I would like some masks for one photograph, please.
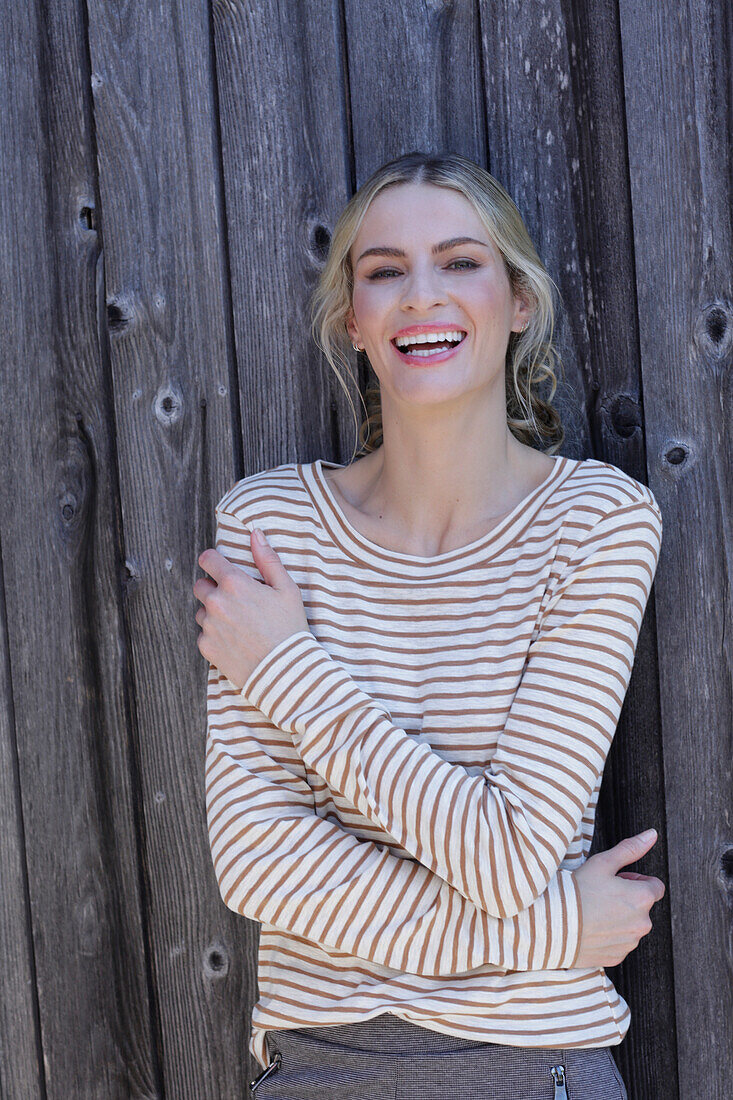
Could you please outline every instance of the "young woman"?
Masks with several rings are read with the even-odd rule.
[[[662,534],[660,511],[650,489],[606,461],[558,456],[563,431],[550,401],[555,388],[553,285],[510,196],[487,172],[459,155],[412,154],[386,164],[365,183],[341,213],[314,300],[314,333],[332,368],[346,362],[338,344],[346,338],[367,355],[378,380],[379,403],[356,462],[290,462],[239,480],[218,503],[216,545],[198,559],[208,577],[196,580],[200,652],[208,660],[207,821],[216,878],[227,907],[262,924],[250,1050],[264,1070],[252,1085],[258,1100],[507,1098],[615,1098],[627,1095],[610,1050],[624,1039],[631,1015],[603,969],[621,962],[651,928],[649,909],[665,892],[661,880],[620,870],[650,850],[654,831],[587,859],[603,770],[630,678],[638,635],[656,569]]]

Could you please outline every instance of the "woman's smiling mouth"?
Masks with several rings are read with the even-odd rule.
[[[407,336],[397,336],[390,341],[397,354],[403,361],[423,365],[434,362],[441,362],[453,355],[463,343],[467,335],[464,330],[447,329],[440,332],[433,332]]]

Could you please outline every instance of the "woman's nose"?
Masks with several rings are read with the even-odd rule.
[[[432,267],[426,268],[415,268],[407,276],[402,285],[402,307],[410,306],[415,309],[424,311],[435,305],[445,304],[446,295],[438,277]]]

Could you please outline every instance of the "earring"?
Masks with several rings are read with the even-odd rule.
[[[353,343],[352,342],[352,346],[354,350],[358,352],[362,350],[362,349],[359,348],[357,344]]]

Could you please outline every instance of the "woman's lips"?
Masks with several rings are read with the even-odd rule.
[[[407,363],[412,366],[428,366],[434,363],[443,362],[456,354],[463,346],[467,340],[467,335],[465,335],[462,340],[458,343],[441,351],[431,352],[427,355],[419,355],[404,353],[393,341],[389,341],[396,353],[402,361]]]

